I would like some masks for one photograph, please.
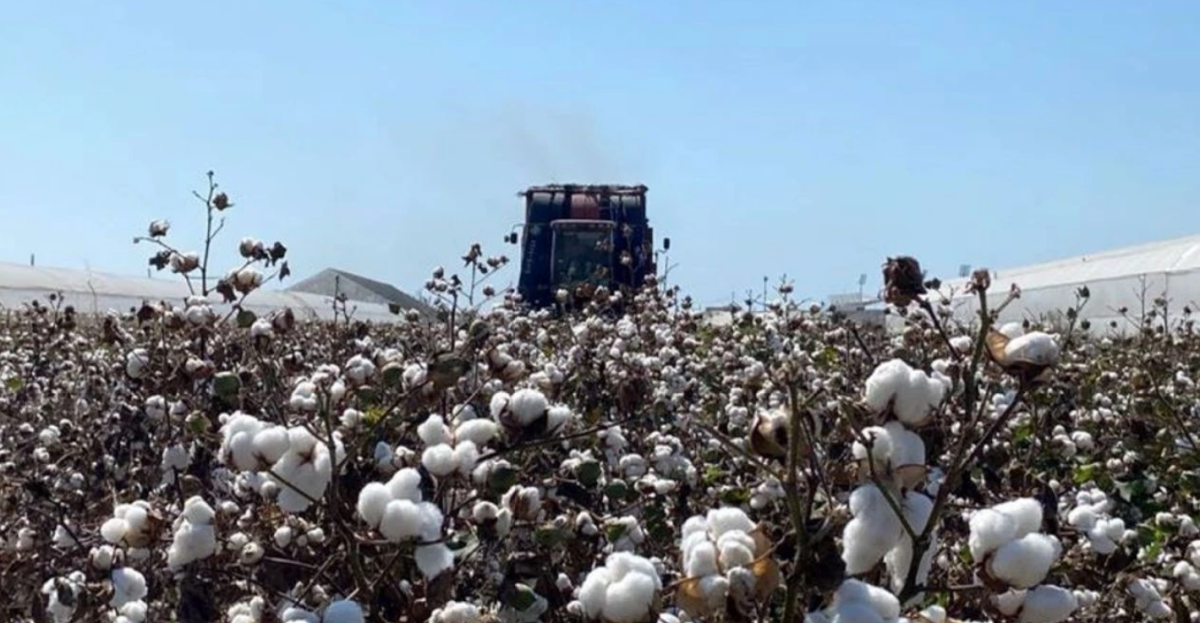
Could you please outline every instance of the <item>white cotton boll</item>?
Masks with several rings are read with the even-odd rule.
[[[1083,531],[1091,531],[1098,521],[1097,513],[1089,506],[1077,506],[1068,513],[1067,520],[1069,524]]]
[[[970,353],[974,342],[970,336],[956,336],[950,339],[950,344],[953,349],[962,354]]]
[[[1015,616],[1023,605],[1028,593],[1026,590],[1011,590],[1002,594],[994,595],[992,598],[993,603],[1002,614],[1010,617]]]
[[[901,608],[898,599],[888,591],[855,579],[848,579],[839,586],[834,598],[835,607],[840,611],[842,607],[852,604],[862,604],[867,606],[876,614],[886,620],[890,621],[899,617]]]
[[[456,462],[453,449],[445,443],[427,447],[422,456],[422,463],[427,470],[436,477],[444,477],[457,471],[458,466]]]
[[[284,623],[321,623],[320,618],[315,614],[307,611],[302,608],[295,606],[290,606],[283,609],[280,613],[279,618]]]
[[[418,428],[418,437],[428,446],[435,446],[441,444],[450,444],[452,441],[452,435],[450,430],[445,424],[443,418],[439,415],[430,415]]]
[[[116,549],[109,545],[104,545],[92,549],[89,555],[89,559],[91,564],[96,570],[107,571],[111,569],[116,555]]]
[[[716,545],[709,541],[704,541],[687,550],[684,571],[687,577],[700,577],[719,573],[718,558]]]
[[[420,472],[413,468],[404,468],[396,472],[387,483],[387,487],[392,499],[397,500],[408,500],[415,503],[420,501],[422,496],[420,488],[421,479]]]
[[[1032,533],[1002,546],[996,551],[990,561],[990,570],[994,576],[1019,589],[1030,588],[1044,581],[1051,567],[1062,552],[1062,546],[1056,537],[1037,533]]]
[[[123,618],[130,623],[141,623],[145,621],[148,611],[148,606],[144,601],[138,600],[123,605],[119,610],[121,615],[118,619]]]
[[[846,564],[846,573],[850,575],[859,575],[868,571],[878,564],[891,549],[899,542],[903,528],[898,516],[892,510],[882,492],[873,484],[857,487],[850,495],[850,508],[854,517],[845,527],[843,533],[843,559]]]
[[[935,605],[927,608],[919,614],[931,623],[947,623],[948,618],[948,614],[945,608],[939,605]]]
[[[1018,338],[1025,334],[1025,331],[1022,323],[1014,322],[1008,322],[999,327],[998,332],[1009,338],[1010,340]]]
[[[426,579],[432,579],[437,577],[442,573],[453,568],[454,564],[454,553],[444,544],[439,544],[417,546],[413,555],[419,569]]]
[[[282,548],[286,548],[293,542],[294,532],[290,526],[281,526],[274,532],[273,539],[278,547]]]
[[[1179,533],[1185,537],[1192,537],[1200,534],[1200,530],[1197,526],[1194,519],[1191,516],[1185,515],[1180,518]]]
[[[310,381],[302,381],[296,385],[289,400],[289,406],[293,409],[299,411],[316,411],[319,405],[319,401],[316,394],[317,388],[316,384]]]
[[[392,499],[392,495],[386,485],[375,481],[364,486],[358,497],[357,508],[359,514],[367,524],[373,527],[378,527],[384,515],[387,506]]]
[[[869,603],[859,602],[843,603],[835,608],[835,617],[831,623],[892,623],[883,618]]]
[[[489,413],[494,420],[499,421],[502,414],[509,406],[511,402],[512,396],[506,392],[500,391],[494,394],[490,400],[489,405]]]
[[[357,602],[350,600],[339,600],[331,603],[326,607],[322,619],[322,623],[364,623],[364,614],[361,607]]]
[[[469,603],[449,601],[442,608],[435,610],[430,623],[479,623],[481,614],[477,606]]]
[[[186,521],[196,524],[210,524],[214,521],[216,514],[210,505],[198,496],[194,496],[186,500],[182,516]]]
[[[607,597],[607,589],[612,580],[612,574],[607,568],[601,567],[591,571],[586,578],[579,590],[578,599],[582,605],[586,617],[591,620],[598,619],[603,613]]]
[[[1050,334],[1034,331],[1010,340],[1004,348],[1004,357],[1006,361],[1027,361],[1036,365],[1051,366],[1057,364],[1059,357],[1059,345]]]
[[[604,618],[613,623],[637,623],[643,620],[650,611],[654,597],[659,587],[656,584],[657,577],[652,577],[642,573],[630,573],[607,586],[605,599]]]
[[[135,569],[128,567],[122,567],[111,572],[110,579],[113,589],[113,593],[110,600],[110,605],[115,608],[119,608],[130,602],[137,601],[144,599],[148,593],[145,577]]]
[[[890,434],[884,427],[874,426],[862,429],[862,436],[870,442],[871,449],[870,453],[873,461],[879,465],[885,465],[889,462],[892,455],[892,446]],[[858,460],[866,460],[868,455],[867,446],[856,440],[852,447],[853,456]]]
[[[258,542],[251,542],[241,549],[239,555],[239,562],[244,565],[253,565],[258,563],[265,556],[265,550]]]
[[[720,561],[723,568],[728,569],[750,565],[755,559],[753,547],[748,547],[743,543],[735,541],[725,541],[720,544]]]
[[[518,390],[513,394],[509,403],[509,408],[516,418],[519,425],[526,426],[539,418],[546,413],[549,407],[546,397],[540,391],[526,388]]]
[[[282,426],[270,426],[260,431],[254,435],[254,446],[259,456],[268,463],[277,463],[290,448],[290,437],[286,428]]]
[[[101,534],[105,541],[112,544],[121,544],[125,536],[129,529],[127,522],[123,519],[113,517],[107,520],[101,527]]]
[[[968,542],[974,559],[981,560],[989,553],[1009,542],[1036,531],[1040,528],[1042,521],[1042,511],[1040,503],[1031,498],[1021,498],[1009,502],[1005,502],[977,512],[972,515],[969,521],[971,532]]]
[[[425,541],[430,542],[438,540],[440,536],[444,517],[441,511],[437,505],[429,502],[422,502],[417,506],[420,513],[420,521],[419,536]]]
[[[497,423],[493,421],[484,419],[469,419],[462,422],[456,426],[454,434],[455,440],[460,444],[465,441],[469,441],[473,443],[478,447],[483,447],[497,436],[499,432],[499,427]]]
[[[718,538],[726,532],[737,531],[748,533],[754,531],[755,525],[741,508],[734,507],[724,507],[717,509],[711,509],[706,515],[706,521],[714,536]]]
[[[499,508],[493,503],[485,501],[480,501],[475,504],[472,511],[472,517],[475,522],[480,524],[496,520],[499,514]]]
[[[476,466],[479,458],[479,452],[477,447],[472,441],[461,441],[455,447],[453,453],[453,459],[458,471],[464,475],[469,475]]]
[[[554,406],[549,409],[547,413],[547,432],[554,432],[558,430],[568,422],[573,416],[572,412],[568,407],[562,406]]]
[[[346,408],[343,412],[340,421],[343,427],[350,429],[358,428],[362,424],[364,416],[362,412],[352,408]]]
[[[1071,438],[1075,445],[1080,451],[1087,452],[1094,450],[1095,445],[1094,440],[1091,434],[1084,431],[1076,431],[1071,434]]]
[[[1020,623],[1060,623],[1067,620],[1078,607],[1078,603],[1074,593],[1060,587],[1044,585],[1030,591],[1026,597],[1021,610]]]
[[[396,542],[416,537],[420,534],[422,525],[422,514],[418,505],[406,499],[389,501],[378,527],[379,532],[389,541]]]
[[[889,422],[884,428],[888,432],[891,448],[891,460],[894,467],[899,467],[909,465],[925,465],[925,444],[919,435],[908,429],[898,422]]]
[[[274,333],[273,326],[270,320],[263,318],[257,318],[252,324],[250,328],[250,333],[253,338],[264,338],[271,337]]]

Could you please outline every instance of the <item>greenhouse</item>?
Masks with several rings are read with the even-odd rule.
[[[993,307],[1002,303],[1013,286],[1020,288],[1020,296],[1001,311],[1000,322],[1029,320],[1057,324],[1065,320],[1067,310],[1076,305],[1077,294],[1084,285],[1091,294],[1079,315],[1101,331],[1115,330],[1124,333],[1137,326],[1144,312],[1151,310],[1156,299],[1165,299],[1169,318],[1174,322],[1183,317],[1186,307],[1195,310],[1200,302],[1200,235],[1185,237],[1106,251],[1017,268],[993,270],[988,300]],[[968,278],[946,281],[939,290],[951,299],[955,317],[965,323],[972,322],[978,311],[977,298],[964,292]]]
[[[45,303],[51,294],[61,295],[63,304],[73,306],[77,311],[88,313],[126,312],[147,302],[163,301],[182,306],[191,292],[187,283],[177,275],[159,278],[121,276],[99,272],[0,263],[0,309],[16,309],[35,300]],[[314,293],[265,289],[250,293],[242,307],[260,315],[288,307],[300,318],[315,319],[334,319],[333,297]],[[392,312],[388,304],[350,300],[347,304],[347,310],[355,320],[379,322],[396,322],[403,317]],[[230,304],[223,303],[219,295],[211,292],[209,298],[217,312],[228,311]]]

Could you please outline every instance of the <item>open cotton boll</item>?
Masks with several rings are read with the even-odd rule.
[[[834,596],[834,608],[840,618],[844,610],[851,616],[865,617],[868,611],[874,614],[882,620],[888,622],[894,621],[900,616],[901,606],[897,598],[888,591],[855,579],[847,579],[839,587]],[[865,606],[866,610],[855,606]]]
[[[1042,523],[1042,506],[1037,500],[1030,498],[1020,498],[1015,500],[998,504],[990,508],[978,511],[972,515],[969,521],[970,531],[969,544],[973,558],[980,561],[989,553],[1009,542],[1038,530]]]
[[[550,408],[547,413],[547,432],[552,432],[557,431],[561,428],[572,418],[573,414],[569,408],[564,406],[559,405]]]
[[[948,386],[943,378],[931,378],[922,371],[913,369],[901,359],[892,359],[877,366],[865,383],[864,394],[865,401],[869,408],[875,412],[883,412],[890,404],[898,419],[908,425],[919,426],[927,422],[931,412],[944,399]]]
[[[924,442],[920,436],[907,428],[899,422],[890,422],[883,427],[888,432],[891,448],[891,460],[893,468],[897,468],[910,465],[924,465],[926,457],[925,446]]]
[[[1007,362],[1020,361],[1026,361],[1036,365],[1051,366],[1056,364],[1059,358],[1059,346],[1053,337],[1048,334],[1034,331],[1012,339],[1004,347],[1004,357]]]
[[[368,524],[373,527],[378,527],[389,503],[392,499],[391,493],[385,484],[377,482],[371,482],[364,486],[359,495],[356,507],[360,516]]]
[[[422,463],[427,470],[436,477],[444,477],[457,471],[458,465],[455,459],[454,451],[450,446],[440,442],[439,444],[427,447],[422,456]]]
[[[892,446],[890,434],[887,429],[877,426],[873,426],[862,429],[862,437],[870,443],[870,453],[872,461],[879,467],[886,466],[890,461],[892,454]],[[868,459],[868,450],[866,445],[859,441],[855,441],[852,446],[853,455],[857,460],[862,461]]]
[[[1061,587],[1044,585],[1028,592],[1021,609],[1020,623],[1060,623],[1067,620],[1078,607],[1078,602],[1074,593]]]
[[[989,562],[989,569],[993,576],[1006,582],[1011,586],[1021,589],[1030,588],[1043,582],[1051,567],[1061,554],[1062,546],[1058,539],[1052,536],[1036,533],[1031,533],[998,548]]]
[[[999,327],[998,332],[1009,338],[1010,340],[1015,339],[1025,334],[1025,330],[1021,322],[1008,322]]]
[[[516,391],[512,396],[508,406],[510,410],[515,417],[519,425],[526,426],[546,414],[549,407],[546,397],[540,391],[526,388]]]
[[[449,444],[453,441],[450,429],[445,424],[443,418],[439,415],[430,415],[418,428],[418,437],[428,446],[435,446],[441,444]]]
[[[491,416],[495,421],[499,421],[504,411],[509,407],[512,397],[508,392],[499,391],[493,394],[489,402],[489,412]]]
[[[360,605],[356,602],[352,600],[339,600],[332,602],[326,607],[321,620],[324,623],[364,623],[364,614]]]
[[[495,438],[500,430],[498,424],[494,421],[482,419],[468,419],[458,424],[455,429],[454,436],[457,443],[469,441],[480,447],[484,446]]]
[[[110,605],[115,608],[120,608],[128,603],[144,599],[148,593],[145,577],[135,569],[128,567],[124,567],[112,570],[110,580],[113,589],[113,593],[110,599]]]
[[[472,604],[463,602],[449,601],[443,606],[432,613],[430,623],[479,623],[481,616],[479,608]]]
[[[661,580],[652,563],[648,560],[626,552],[609,554],[604,566],[591,571],[580,588],[578,597],[581,603],[586,617],[590,620],[602,619],[614,623],[638,623],[644,620],[649,613],[656,596],[662,588]]]
[[[186,500],[184,510],[176,524],[173,543],[169,548],[167,561],[169,569],[176,570],[193,562],[214,555],[217,550],[217,541],[213,522],[216,513],[201,497],[195,496]]]
[[[709,510],[705,517],[706,522],[714,537],[718,538],[727,532],[736,531],[748,533],[754,530],[755,525],[741,508],[733,507],[725,507]]]
[[[406,499],[391,500],[387,505],[378,527],[379,532],[389,541],[396,542],[417,537],[421,532],[423,517],[418,505]]]
[[[473,471],[477,464],[479,456],[479,452],[476,444],[470,441],[461,441],[454,447],[453,458],[457,470],[464,475],[469,475]]]
[[[898,594],[902,591],[911,565],[914,547],[912,540],[901,526],[901,536],[894,548],[886,554],[884,559],[890,574],[892,591]],[[919,534],[924,531],[932,514],[934,501],[926,495],[909,491],[900,502],[905,518],[914,531]],[[918,567],[917,582],[923,585],[928,576],[937,549],[936,532],[930,547],[926,548]]]
[[[903,528],[899,518],[891,509],[882,491],[873,484],[868,484],[856,488],[850,495],[850,507],[853,518],[844,528],[842,557],[846,565],[846,573],[850,575],[860,575],[875,567],[899,541]]]
[[[444,544],[438,543],[429,545],[419,545],[414,552],[414,558],[419,569],[426,579],[432,579],[453,568],[454,564],[454,553]]]
[[[386,486],[392,499],[397,500],[405,499],[415,503],[420,501],[422,496],[420,488],[421,482],[420,472],[413,468],[404,468],[397,471],[389,480]]]

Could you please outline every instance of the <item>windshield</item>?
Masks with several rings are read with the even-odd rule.
[[[606,284],[610,277],[612,252],[611,230],[595,228],[564,228],[556,231],[554,245],[554,281],[557,286],[571,289],[583,283],[598,285]]]

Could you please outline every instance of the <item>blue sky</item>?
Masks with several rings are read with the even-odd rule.
[[[517,191],[530,184],[563,181],[646,183],[655,230],[672,238],[673,278],[703,304],[717,304],[786,273],[805,297],[855,290],[860,272],[877,288],[879,265],[888,254],[915,254],[932,273],[952,278],[961,262],[998,268],[1196,232],[1200,192],[1200,4],[1192,2],[1017,2],[803,0],[426,2],[278,0],[198,3],[62,0],[4,3],[0,12],[0,261],[24,262],[36,252],[38,264],[142,274],[147,249],[129,243],[152,218],[170,218],[182,246],[198,247],[202,217],[189,194],[212,168],[234,200],[218,265],[231,266],[238,236],[248,235],[288,243],[297,277],[334,265],[415,290],[437,264],[451,266],[472,241],[516,257],[501,237],[522,216]]]

